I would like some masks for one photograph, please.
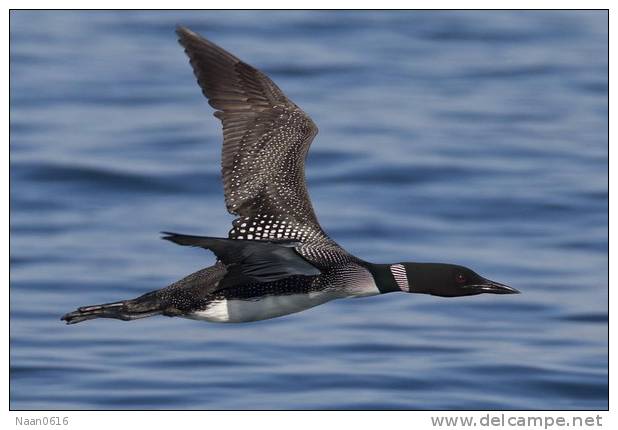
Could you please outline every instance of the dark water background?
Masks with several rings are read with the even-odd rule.
[[[80,12],[12,12],[11,17],[11,227],[11,282],[11,408],[132,409],[296,409],[313,408],[496,409],[591,409],[608,407],[608,279],[607,12]],[[375,262],[435,261],[460,263],[525,292],[518,296],[482,296],[454,299],[399,294],[333,302],[299,314],[251,324],[226,325],[160,317],[129,323],[106,319],[67,327],[58,318],[76,306],[132,297],[163,286],[214,261],[206,252],[174,246],[157,238],[161,230],[225,236],[232,217],[225,212],[219,176],[220,126],[200,93],[173,31],[177,23],[188,25],[269,74],[318,124],[320,131],[308,159],[307,176],[316,211],[329,234],[356,255]]]

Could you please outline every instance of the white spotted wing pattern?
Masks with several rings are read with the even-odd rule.
[[[328,237],[319,225],[306,188],[304,169],[306,156],[312,141],[318,130],[313,121],[276,86],[264,73],[245,63],[218,46],[185,28],[178,28],[178,34],[188,56],[199,84],[210,105],[216,109],[215,116],[221,120],[223,127],[222,173],[226,203],[229,212],[239,216],[234,222],[228,238],[251,240],[293,239],[302,242],[297,251],[310,260],[324,258],[323,263],[344,263],[355,259]]]

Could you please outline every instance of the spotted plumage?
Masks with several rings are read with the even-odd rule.
[[[220,322],[246,322],[275,317],[303,310],[339,298],[367,296],[394,291],[416,292],[447,296],[478,294],[482,292],[508,293],[516,290],[487,280],[461,266],[433,264],[407,263],[388,265],[368,263],[348,253],[327,235],[318,222],[307,191],[304,169],[306,155],[318,129],[309,116],[294,103],[263,73],[190,30],[180,27],[177,32],[203,93],[222,124],[223,136],[221,167],[226,207],[236,217],[226,239],[166,233],[164,238],[180,245],[200,247],[211,251],[218,257],[215,265],[192,274],[162,289],[153,291],[134,299],[79,308],[61,318],[70,324],[94,318],[136,319],[157,315],[176,316]]]

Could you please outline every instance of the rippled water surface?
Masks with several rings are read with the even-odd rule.
[[[308,409],[591,409],[608,407],[608,274],[607,17],[605,12],[440,12],[347,13],[295,12],[12,12],[11,17],[11,245],[11,407],[17,409]],[[158,240],[160,230],[224,236],[233,218],[225,212],[219,176],[220,126],[201,94],[173,31],[178,22],[193,28],[269,74],[316,122],[320,129],[306,165],[309,187],[320,221],[333,238],[359,257],[378,262],[429,261],[460,263],[523,291],[519,296],[481,296],[453,299],[401,294],[333,302],[298,314],[250,324],[226,325],[159,317],[129,323],[104,319],[66,327],[58,317],[76,306],[133,297],[166,285],[214,261],[210,254]]]

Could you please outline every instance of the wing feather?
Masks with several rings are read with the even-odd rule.
[[[310,117],[284,95],[274,82],[263,73],[211,42],[182,26],[176,30],[180,41],[188,56],[199,85],[223,126],[222,174],[227,211],[240,217],[234,223],[235,227],[246,220],[257,226],[260,219],[267,218],[296,228],[254,236],[257,239],[290,238],[305,241],[329,239],[319,225],[307,191],[304,172],[305,158],[311,143],[318,130]],[[235,228],[229,233],[231,238],[244,238],[239,229]]]

